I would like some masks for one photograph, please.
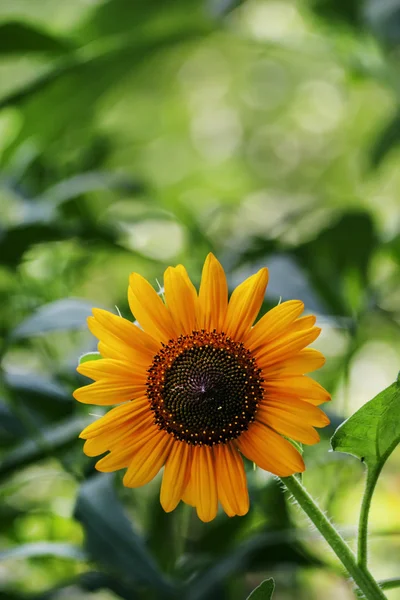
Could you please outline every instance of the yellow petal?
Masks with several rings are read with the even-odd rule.
[[[135,419],[126,422],[118,427],[103,431],[99,436],[88,439],[84,445],[84,453],[89,456],[96,456],[105,452],[127,446],[140,439],[144,433],[148,431],[154,423],[154,415],[149,411],[147,411]]]
[[[191,506],[196,507],[195,490],[193,482],[193,470],[190,478],[182,495],[182,501]]]
[[[266,343],[287,330],[288,326],[301,314],[304,309],[304,303],[298,300],[290,300],[282,303],[276,306],[266,313],[255,325],[249,332],[245,338],[244,342],[247,348],[252,351],[262,346]]]
[[[149,439],[142,445],[136,448],[133,458],[123,479],[123,484],[127,487],[139,487],[148,483],[154,478],[165,463],[167,457],[174,442],[174,438],[168,434],[158,430],[156,434]]]
[[[145,384],[147,380],[147,373],[144,369],[120,360],[110,359],[101,359],[84,362],[77,367],[78,373],[95,380],[108,379],[126,381],[140,382]]]
[[[207,257],[204,264],[199,292],[199,327],[211,331],[215,328],[219,331],[222,330],[223,325],[226,315],[228,304],[228,288],[225,273],[222,266],[211,252]]]
[[[99,381],[77,389],[73,393],[74,398],[80,402],[86,404],[109,405],[119,404],[133,399],[137,396],[142,396],[146,391],[146,386],[142,383],[134,384],[133,382],[109,379]]]
[[[237,441],[240,451],[250,460],[254,462],[263,469],[281,477],[285,477],[300,472],[304,471],[305,467],[303,460],[299,452],[295,449],[293,445],[271,429],[256,421],[250,425],[249,429],[240,436]]]
[[[192,465],[193,473],[193,491],[198,517],[204,522],[208,522],[214,519],[217,513],[218,504],[217,489],[213,452],[212,448],[208,446],[193,446],[193,461]]]
[[[218,496],[222,506],[228,516],[245,515],[249,509],[249,498],[243,461],[239,453],[233,445],[229,443],[227,444],[221,444],[214,447]]]
[[[165,271],[164,278],[165,297],[167,306],[174,322],[176,331],[180,334],[189,334],[196,329],[197,295],[193,294],[194,287],[191,283],[186,271],[182,265],[176,268],[170,267]]]
[[[295,321],[290,327],[290,333],[293,333],[299,331],[303,331],[309,329],[310,329],[315,325],[316,321],[316,317],[313,315],[309,315],[300,318]]]
[[[133,273],[130,277],[130,286],[128,292],[128,298],[131,311],[140,324],[143,329],[157,341],[167,343],[169,340],[177,337],[177,332],[171,314],[160,297],[149,283],[137,273]]]
[[[135,357],[138,353],[142,353],[144,358],[151,361],[152,357],[159,351],[160,345],[156,340],[128,320],[101,309],[93,309],[93,317],[89,317],[89,326],[92,332],[100,341],[113,348],[123,351],[122,358],[133,351]]]
[[[234,290],[230,299],[225,320],[223,327],[224,332],[237,341],[241,340],[251,327],[259,312],[263,301],[268,280],[268,270],[264,268],[247,279]]]
[[[88,439],[99,435],[105,431],[122,426],[127,421],[136,418],[143,413],[150,410],[149,400],[145,397],[141,397],[116,407],[110,410],[103,416],[87,426],[81,433],[79,437],[84,439]]]
[[[292,376],[282,376],[276,380],[270,379],[265,380],[262,385],[265,391],[265,398],[268,399],[270,393],[275,396],[280,395],[284,398],[298,398],[309,402],[316,405],[329,401],[331,398],[330,394],[316,381],[306,376]]]
[[[266,369],[278,363],[281,363],[297,354],[302,349],[314,341],[319,336],[321,329],[317,327],[313,327],[312,329],[290,333],[281,337],[276,338],[254,353],[258,367],[262,369]]]
[[[257,412],[256,419],[260,422],[268,426],[283,435],[289,438],[305,444],[312,445],[319,442],[320,438],[319,435],[312,426],[301,422],[297,415],[292,414],[292,413],[264,408],[259,408]]]
[[[174,510],[181,499],[190,478],[191,462],[191,446],[183,442],[176,441],[173,446],[165,464],[160,494],[160,501],[163,508],[167,513]]]
[[[299,422],[304,422],[316,427],[324,427],[330,423],[330,421],[326,414],[319,408],[308,402],[295,398],[284,398],[276,396],[272,396],[272,397],[262,401],[258,409],[257,414],[259,410],[265,410],[289,413],[293,414]]]
[[[293,375],[297,374],[302,375],[316,370],[322,367],[326,361],[322,353],[312,348],[307,348],[302,350],[296,355],[282,362],[265,369],[263,375],[265,379],[271,376],[276,376],[276,374],[289,374]]]

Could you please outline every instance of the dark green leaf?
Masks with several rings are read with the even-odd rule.
[[[75,510],[75,516],[82,524],[86,533],[86,543],[87,549],[91,556],[106,567],[120,574],[124,579],[144,584],[159,591],[167,599],[173,590],[170,585],[158,570],[141,537],[135,532],[116,495],[113,486],[114,476],[101,474],[93,477],[83,484],[80,489]]]
[[[76,560],[86,560],[86,554],[79,548],[70,544],[58,542],[45,542],[35,542],[19,545],[0,552],[0,561],[4,561],[9,559],[22,558],[22,559],[41,556],[56,556],[60,558],[64,558]]]
[[[383,161],[392,149],[399,145],[400,141],[400,113],[398,112],[393,116],[391,117],[377,136],[371,150],[371,162],[374,167],[378,167]]]
[[[258,587],[253,590],[253,592],[249,595],[247,600],[271,600],[275,587],[274,580],[271,578],[263,581]]]
[[[16,470],[27,466],[46,457],[54,456],[55,452],[72,444],[75,444],[79,434],[88,423],[88,419],[78,418],[71,418],[59,424],[53,425],[51,427],[37,431],[34,439],[30,439],[22,442],[16,446],[4,456],[0,462],[0,477],[8,476]]]
[[[102,358],[101,354],[98,352],[89,352],[91,353],[87,353],[80,357],[79,362],[79,364],[82,364],[86,362],[91,361],[98,360]]]
[[[8,387],[9,393],[13,402],[10,405],[12,411],[21,422],[26,432],[30,423],[39,426],[65,418],[73,411],[74,404],[71,394],[57,381],[32,372],[25,372],[21,371],[16,373],[5,372],[4,379]]]
[[[371,467],[382,465],[400,441],[400,380],[398,380],[364,405],[338,428],[331,440],[333,450],[354,455]]]
[[[85,300],[73,298],[65,298],[67,299],[58,300],[39,308],[33,315],[29,317],[13,330],[12,337],[15,339],[23,338],[43,334],[50,331],[71,330],[78,329],[85,326],[87,317],[90,316],[93,304]]]
[[[313,240],[295,249],[294,254],[308,274],[311,282],[331,314],[339,315],[354,314],[362,305],[365,300],[364,296],[368,286],[368,272],[370,260],[378,242],[373,220],[367,212],[349,212],[342,215],[337,222],[324,230]],[[353,287],[349,290],[346,285],[350,280]]]
[[[46,32],[26,23],[18,22],[8,22],[0,25],[0,54],[25,54],[34,52],[60,54],[71,50],[71,44]]]
[[[11,229],[0,231],[0,263],[13,267],[17,266],[26,251],[32,246],[38,243],[55,241],[64,239],[68,237],[68,232],[61,227],[55,224],[35,223],[28,223]]]

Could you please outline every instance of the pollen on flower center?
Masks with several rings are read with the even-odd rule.
[[[243,344],[234,341],[223,333],[203,331],[194,331],[189,335],[183,335],[165,345],[155,357],[148,373],[147,386],[147,393],[158,427],[173,435],[177,439],[192,444],[201,444],[212,445],[227,442],[239,436],[254,419],[258,404],[262,400],[261,373],[250,351],[245,348]]]

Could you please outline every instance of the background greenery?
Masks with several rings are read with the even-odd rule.
[[[400,157],[399,0],[249,0],[241,3],[224,0],[0,0],[0,320],[1,342],[0,403],[0,546],[0,599],[132,599],[243,600],[265,576],[276,579],[276,600],[352,599],[351,589],[333,557],[268,474],[248,469],[252,506],[247,517],[228,519],[223,513],[211,524],[201,524],[191,509],[182,506],[167,516],[158,505],[159,480],[137,491],[122,489],[121,475],[97,475],[92,461],[83,455],[78,433],[102,409],[77,405],[70,392],[82,382],[74,371],[80,355],[97,347],[84,322],[93,305],[129,315],[126,294],[128,273],[137,270],[156,284],[167,265],[183,262],[198,283],[205,254],[212,249],[226,267],[231,287],[263,264],[270,268],[270,285],[264,310],[282,299],[299,298],[317,315],[324,332],[316,345],[329,359],[317,378],[332,392],[334,400],[328,409],[332,422],[319,446],[306,450],[305,483],[350,539],[354,538],[364,469],[356,458],[329,452],[329,437],[340,422],[395,379],[400,362]],[[374,500],[371,517],[372,570],[379,579],[399,574],[400,530],[399,451],[387,463]],[[388,599],[400,598],[399,590],[391,590]]]

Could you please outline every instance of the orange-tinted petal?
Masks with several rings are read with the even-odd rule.
[[[326,361],[322,353],[312,348],[305,348],[295,355],[281,363],[278,363],[264,370],[264,378],[266,379],[279,373],[280,374],[302,375],[316,370],[322,367]]]
[[[97,360],[87,361],[77,366],[77,371],[83,375],[97,381],[103,379],[117,379],[123,381],[128,381],[146,383],[147,379],[147,374],[145,370],[122,360],[108,359],[101,359]]]
[[[266,313],[255,325],[249,332],[245,338],[244,343],[249,350],[253,351],[260,347],[280,334],[287,331],[288,326],[304,311],[304,303],[298,300],[290,300],[282,303],[276,306]]]
[[[292,333],[276,338],[258,350],[254,352],[258,367],[264,369],[293,357],[302,349],[314,341],[319,335],[322,330],[316,326],[311,329]]]
[[[262,385],[265,391],[265,398],[268,399],[270,393],[276,398],[279,394],[284,398],[297,398],[305,400],[316,405],[329,401],[331,398],[330,394],[316,381],[306,376],[287,376],[283,376],[276,379],[267,379]]]
[[[213,449],[208,446],[193,446],[193,461],[192,465],[193,475],[193,495],[196,506],[198,517],[204,522],[208,522],[214,519],[217,513],[218,504],[217,489],[217,485],[215,475],[215,469],[213,453]]]
[[[251,327],[259,312],[263,301],[268,280],[268,270],[265,267],[247,279],[234,290],[230,299],[225,320],[223,327],[223,331],[237,341],[241,340]]]
[[[125,382],[120,380],[105,379],[77,389],[72,393],[75,399],[82,403],[88,404],[105,405],[113,405],[122,403],[133,399],[137,396],[141,396],[146,392],[146,387],[144,383],[135,384],[129,381]]]
[[[195,490],[193,482],[193,469],[191,475],[191,476],[182,495],[182,501],[191,506],[194,507],[196,506],[195,494]]]
[[[302,457],[292,444],[283,438],[276,432],[260,423],[256,420],[237,440],[240,451],[249,459],[254,462],[263,469],[281,477],[285,477],[300,472],[304,471],[305,467]]]
[[[153,439],[157,434],[158,430],[152,423],[152,425],[142,430],[136,431],[135,436],[131,439],[122,444],[116,446],[104,457],[95,464],[96,469],[102,472],[111,472],[129,466],[136,449],[142,447],[149,439]]]
[[[292,333],[299,331],[303,331],[309,329],[310,329],[315,325],[316,321],[316,317],[313,315],[308,315],[298,319],[291,325],[289,329],[291,334]]]
[[[126,487],[140,487],[150,482],[157,474],[164,464],[174,442],[174,438],[166,433],[156,430],[156,434],[151,437],[142,445],[136,448],[133,458],[123,479],[123,482]]]
[[[248,512],[249,506],[249,499],[245,472],[242,458],[234,446],[230,443],[226,444],[221,444],[214,447],[217,485],[219,499],[224,510],[228,516],[244,515]]]
[[[154,423],[154,417],[151,411],[147,410],[133,419],[127,421],[118,427],[103,431],[99,436],[88,439],[84,445],[84,451],[87,456],[96,456],[102,454],[107,451],[117,449],[131,444],[141,438],[143,433],[145,433],[151,428]]]
[[[270,407],[258,408],[256,419],[260,422],[268,426],[283,435],[287,437],[305,444],[311,445],[317,443],[320,439],[319,435],[312,426],[299,420],[297,415],[289,412],[274,410]]]
[[[135,418],[147,410],[150,412],[150,407],[148,397],[142,397],[134,400],[134,401],[125,403],[110,410],[103,416],[87,426],[80,434],[79,437],[85,439],[93,438],[110,429],[121,427],[125,422]]]
[[[287,412],[293,414],[300,423],[302,421],[316,427],[324,427],[330,423],[330,421],[326,414],[318,407],[305,401],[295,398],[272,397],[262,401],[258,409],[259,410],[273,410],[279,412]]]
[[[130,286],[128,292],[128,298],[131,311],[140,324],[143,329],[156,340],[166,343],[171,339],[177,338],[177,331],[170,313],[160,297],[153,288],[143,277],[136,273],[130,275]]]
[[[102,344],[112,352],[120,354],[115,358],[124,359],[130,359],[134,361],[141,356],[143,360],[150,362],[153,356],[159,351],[160,345],[149,335],[128,320],[101,309],[93,309],[93,317],[89,317],[88,322],[89,328],[94,335],[99,339]],[[113,358],[115,357],[103,353],[103,356]]]
[[[192,455],[191,451],[192,447],[184,442],[175,441],[170,453],[166,461],[163,476],[160,494],[160,501],[163,508],[167,513],[174,510],[181,499],[190,478],[191,462]]]
[[[180,334],[190,334],[196,327],[197,299],[197,293],[193,294],[194,287],[190,280],[186,271],[181,264],[176,268],[170,267],[166,269],[164,276],[165,297],[167,306],[174,322],[176,331]]]
[[[199,327],[211,331],[215,328],[219,331],[222,329],[226,314],[228,305],[228,288],[225,273],[222,266],[211,252],[207,257],[204,264],[199,292]]]

